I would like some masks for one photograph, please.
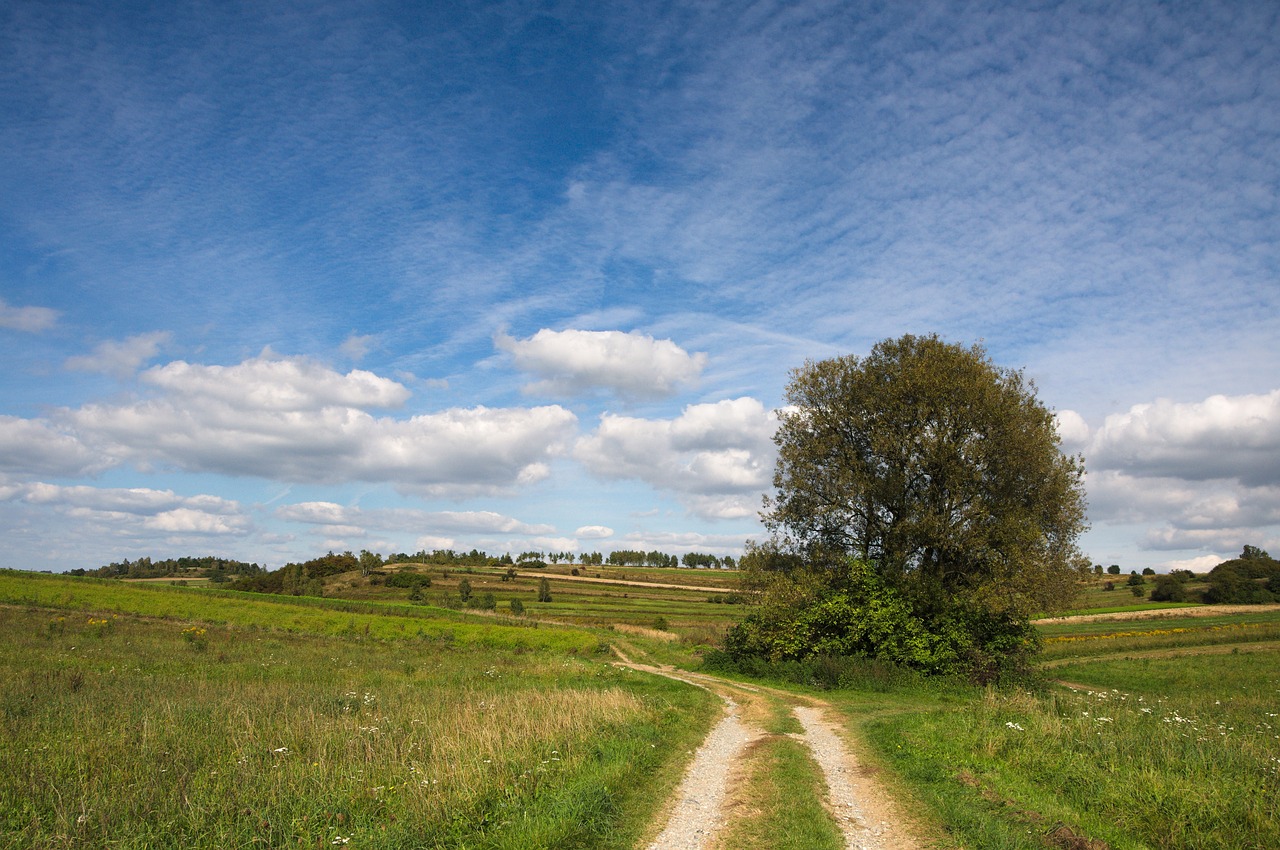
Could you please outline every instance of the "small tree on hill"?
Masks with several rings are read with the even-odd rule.
[[[552,602],[552,598],[549,581],[544,577],[539,580],[537,594],[537,601],[547,603]]]

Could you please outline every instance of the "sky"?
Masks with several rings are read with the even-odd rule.
[[[775,465],[772,435],[792,369],[909,333],[984,346],[995,364],[1024,370],[1057,418],[1064,450],[1085,458],[1090,527],[1080,544],[1093,563],[1205,570],[1249,544],[1280,553],[1280,3],[502,2],[9,3],[0,17],[0,566],[59,571],[129,559],[213,554],[277,567],[332,551],[484,550],[488,552],[653,550],[734,554],[767,535],[758,517]]]

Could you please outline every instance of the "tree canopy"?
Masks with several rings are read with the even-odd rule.
[[[1058,607],[1072,594],[1081,559],[1075,542],[1086,525],[1081,460],[1062,453],[1052,412],[1037,400],[1034,385],[1018,371],[995,366],[980,346],[963,347],[937,338],[908,336],[878,343],[864,359],[850,356],[809,363],[794,372],[776,438],[780,452],[774,481],[776,493],[764,516],[768,528],[792,548],[821,563],[852,556],[871,563],[889,585],[902,589],[914,586],[935,595],[977,594],[986,608],[1024,614]]]
[[[1030,614],[1063,607],[1075,593],[1079,572],[1088,567],[1075,544],[1085,527],[1082,460],[1062,453],[1052,412],[1036,399],[1035,387],[1020,371],[994,366],[983,348],[910,335],[877,343],[866,357],[849,356],[808,363],[793,372],[775,441],[779,450],[774,482],[776,492],[762,515],[773,539],[750,550],[742,562],[769,591],[760,611],[730,635],[729,650],[794,658],[819,649],[796,639],[797,626],[818,616],[838,631],[894,611],[892,622],[921,632],[906,643],[900,629],[886,629],[882,638],[864,629],[855,640],[827,638],[824,644],[935,669],[955,669],[980,656],[1015,654],[1035,640],[1027,622]],[[830,609],[835,598],[844,607],[836,618]]]

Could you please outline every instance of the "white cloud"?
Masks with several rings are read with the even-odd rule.
[[[606,526],[593,525],[579,527],[575,532],[576,537],[589,540],[596,540],[608,538],[614,535],[614,530]]]
[[[307,502],[281,506],[275,512],[276,517],[283,520],[318,525],[345,527],[371,527],[386,531],[418,531],[423,530],[480,533],[509,533],[531,535],[545,535],[555,531],[554,526],[527,523],[492,511],[443,511],[435,512],[411,509],[365,509],[344,506],[329,502]]]
[[[101,523],[109,526],[114,534],[146,536],[150,533],[216,535],[244,535],[252,529],[252,522],[238,503],[211,495],[181,496],[172,491],[143,488],[99,488],[81,485],[63,486],[41,482],[32,482],[8,488],[8,500],[18,499],[30,505],[55,510],[91,527]]]
[[[526,392],[558,396],[575,395],[599,389],[608,389],[624,397],[639,398],[656,398],[672,395],[679,387],[696,381],[706,364],[707,356],[703,353],[690,354],[669,339],[659,340],[637,332],[567,330],[558,332],[543,328],[529,339],[518,340],[501,333],[494,338],[495,346],[511,355],[517,369],[540,376],[541,380],[526,386]]]
[[[1207,572],[1228,558],[1224,556],[1212,554],[1192,558],[1167,561],[1160,565],[1159,571],[1164,572],[1175,570],[1188,570],[1198,573]]]
[[[1280,485],[1280,389],[1264,395],[1212,396],[1199,403],[1177,403],[1164,399],[1131,407],[1127,413],[1110,415],[1091,443],[1085,457],[1099,469],[1120,469],[1131,475],[1178,478],[1188,480],[1235,479],[1249,486]]]
[[[1085,449],[1090,513],[1096,526],[1129,527],[1139,548],[1149,551],[1201,550],[1215,553],[1237,551],[1245,544],[1274,538],[1280,525],[1280,394],[1280,389],[1267,394],[1233,396],[1216,395],[1197,403],[1176,403],[1166,400],[1132,406],[1126,413],[1109,416]]]
[[[94,474],[117,464],[116,460],[93,450],[74,435],[59,429],[47,421],[37,419],[31,420],[8,416],[0,416],[0,471],[19,475],[76,476]]]
[[[408,390],[395,382],[358,370],[343,375],[304,359],[272,359],[265,355],[232,367],[198,366],[179,361],[143,372],[143,381],[164,391],[158,398],[120,405],[91,404],[62,414],[68,429],[113,462],[130,461],[140,466],[166,465],[185,470],[261,477],[290,482],[373,481],[445,495],[497,492],[538,481],[550,474],[546,461],[558,454],[576,429],[576,416],[562,407],[453,409],[401,419],[374,416],[358,408],[394,406],[408,397]],[[75,446],[72,438],[45,429],[44,441],[68,455]],[[11,431],[41,429],[17,420],[7,423]],[[3,429],[0,429],[0,460],[4,457]]]
[[[627,548],[647,551],[655,549],[666,552],[686,552],[693,551],[723,554],[736,554],[742,551],[744,542],[740,535],[719,535],[700,532],[634,532],[626,535],[624,539]]]
[[[358,361],[364,358],[371,349],[376,338],[374,335],[360,335],[352,333],[341,345],[339,349],[343,354],[353,360]]]
[[[170,341],[171,334],[165,330],[132,336],[120,341],[105,341],[95,347],[93,354],[68,358],[65,363],[66,368],[79,371],[100,372],[122,378],[130,376],[144,363],[154,358],[160,351],[161,347]]]
[[[660,490],[673,491],[693,513],[706,518],[742,517],[755,513],[760,495],[771,483],[775,453],[771,438],[778,424],[775,415],[754,399],[746,398],[689,406],[675,420],[651,420],[604,414],[595,433],[578,441],[574,456],[593,473],[604,478],[641,480]]]
[[[307,358],[277,358],[268,352],[234,366],[198,365],[177,361],[145,371],[141,377],[143,381],[180,397],[209,402],[221,402],[237,410],[266,411],[313,411],[331,407],[370,408],[393,408],[401,406],[410,396],[410,391],[401,384],[363,370],[354,370],[343,375]]]
[[[193,534],[212,535],[239,534],[247,531],[248,519],[243,517],[216,515],[189,508],[178,508],[148,517],[143,523],[145,528],[175,534]]]
[[[22,307],[13,307],[8,305],[4,299],[0,298],[0,328],[4,328],[26,332],[35,333],[50,329],[56,324],[59,315],[58,311],[49,308],[32,306]]]
[[[1056,429],[1065,450],[1072,453],[1079,451],[1087,446],[1091,433],[1089,426],[1081,415],[1072,410],[1063,410],[1055,412],[1055,421]]]

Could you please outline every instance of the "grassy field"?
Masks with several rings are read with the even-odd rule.
[[[678,779],[685,753],[699,740],[718,708],[705,693],[677,683],[615,669],[596,653],[600,638],[578,630],[508,626],[448,611],[421,617],[360,603],[247,599],[227,594],[0,573],[0,634],[0,765],[0,845],[15,847],[375,847],[632,847]]]
[[[885,765],[900,775],[930,816],[965,846],[989,848],[1096,847],[1125,848],[1271,848],[1280,846],[1280,654],[1277,641],[1280,615],[1270,612],[1222,617],[1109,621],[1046,626],[1045,675],[1052,680],[1043,688],[977,691],[960,706],[929,706],[927,691],[908,701],[899,696],[876,711],[849,712],[875,745]]]
[[[531,847],[634,847],[642,842],[693,749],[720,709],[704,691],[606,664],[610,643],[637,657],[696,668],[698,647],[713,642],[744,608],[711,600],[715,588],[733,589],[736,576],[718,571],[579,568],[586,576],[647,583],[696,585],[700,590],[573,582],[565,565],[504,581],[504,570],[416,568],[432,580],[423,598],[356,573],[332,578],[324,598],[266,597],[220,590],[0,572],[0,764],[23,766],[0,771],[0,845],[19,847]],[[851,737],[867,742],[866,757],[938,848],[1255,848],[1280,846],[1280,610],[1200,616],[1169,610],[1132,619],[1043,622],[1042,682],[998,691],[888,674],[873,665],[842,690],[821,693],[844,717]],[[840,845],[833,823],[818,804],[823,781],[781,713],[751,754],[736,810],[720,846],[815,848]],[[496,612],[455,610],[463,577],[476,595],[493,593]],[[539,576],[547,574],[553,600],[537,602]],[[511,616],[511,599],[521,599],[526,615]]]

